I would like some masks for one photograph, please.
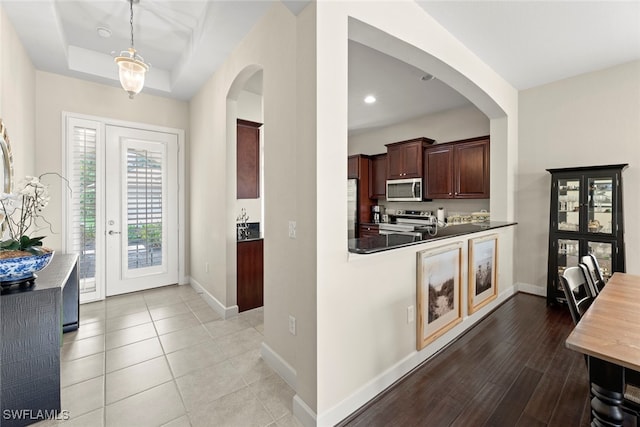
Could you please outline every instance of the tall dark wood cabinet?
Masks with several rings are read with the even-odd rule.
[[[552,304],[565,299],[559,278],[567,267],[578,265],[581,256],[592,253],[597,259],[605,281],[615,272],[625,272],[625,256],[622,187],[622,172],[628,164],[602,166],[547,169],[551,174],[551,191],[549,235],[547,291],[547,303]]]
[[[358,210],[358,223],[366,223],[371,221],[371,208],[376,202],[370,198],[371,185],[370,181],[372,177],[372,164],[370,156],[358,154],[359,155],[353,155],[348,157],[348,178],[350,179],[354,178],[358,180],[357,202]]]
[[[237,119],[237,199],[245,199],[260,198],[260,128],[263,124],[240,119]]]

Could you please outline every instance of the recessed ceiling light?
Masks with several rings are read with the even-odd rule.
[[[96,28],[98,35],[103,38],[108,38],[112,35],[112,31],[108,28],[106,27],[100,26]]]
[[[371,95],[369,95],[364,98],[364,102],[368,104],[371,104],[376,102],[376,100],[375,96]]]

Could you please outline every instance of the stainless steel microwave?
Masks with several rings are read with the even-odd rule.
[[[404,179],[386,180],[386,201],[422,201],[422,178],[411,178],[409,179]]]

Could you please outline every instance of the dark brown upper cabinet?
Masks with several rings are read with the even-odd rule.
[[[484,199],[490,197],[490,171],[489,144],[490,140],[489,136],[475,138],[436,145],[426,149],[424,169],[425,178],[425,197],[431,199]]]
[[[425,151],[425,197],[432,199],[443,199],[452,198],[453,194],[453,180],[452,175],[453,167],[453,148],[445,144],[439,144]]]
[[[260,128],[263,124],[240,119],[237,119],[237,199],[254,199],[260,197]]]
[[[387,179],[421,178],[423,175],[423,157],[424,149],[431,144],[433,144],[434,140],[422,137],[415,139],[388,144],[386,144],[387,150]]]
[[[347,178],[350,179],[355,179],[359,178],[359,155],[353,155],[348,157],[348,174]]]
[[[370,180],[370,197],[374,199],[386,198],[387,161],[387,154],[382,153],[371,157],[371,162],[372,176]]]

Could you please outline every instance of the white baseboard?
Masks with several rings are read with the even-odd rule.
[[[302,425],[306,427],[314,427],[318,426],[317,421],[316,413],[296,394],[293,398],[293,414]]]
[[[519,292],[521,292],[539,296],[546,297],[546,288],[536,285],[525,283],[520,282],[515,284],[515,286]]]
[[[269,346],[263,342],[261,346],[261,356],[267,365],[280,375],[295,392],[297,388],[297,373],[294,368],[290,365],[277,353]],[[303,400],[297,393],[293,398],[293,415],[306,427],[316,427],[316,414]]]
[[[277,353],[269,346],[266,343],[262,342],[261,349],[261,357],[267,364],[270,367],[284,379],[291,388],[295,391],[297,390],[297,371],[290,365]]]
[[[200,294],[210,307],[224,319],[227,319],[238,316],[239,312],[238,306],[236,305],[229,307],[227,307],[223,304],[216,298],[212,295],[199,283],[194,279],[190,277],[189,282],[190,284],[198,294]]]
[[[433,343],[422,350],[413,352],[377,376],[338,404],[326,411],[317,415],[317,426],[334,426],[346,418],[422,363],[459,337],[465,331],[477,323],[486,315],[516,293],[518,289],[514,286],[502,291],[493,303],[485,306],[472,315],[465,317],[461,323],[449,331]]]

